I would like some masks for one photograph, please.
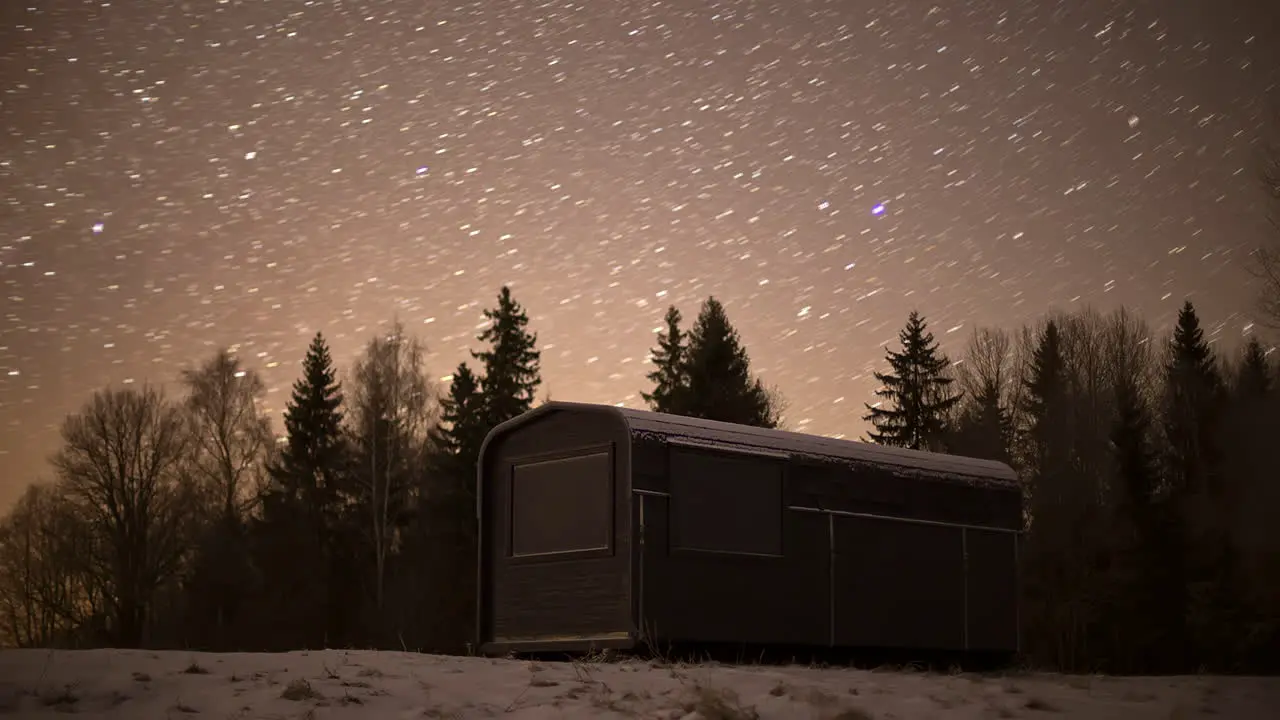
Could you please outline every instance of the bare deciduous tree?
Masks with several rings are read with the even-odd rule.
[[[30,486],[0,526],[0,637],[20,647],[50,646],[64,643],[99,609],[84,573],[78,545],[84,538],[86,528],[54,486],[37,483]]]
[[[435,389],[426,374],[424,345],[417,338],[406,336],[403,325],[396,320],[388,334],[373,338],[354,367],[350,398],[350,428],[356,440],[358,468],[355,473],[360,495],[356,503],[367,514],[366,521],[375,561],[374,591],[376,609],[383,608],[387,561],[397,538],[398,522],[414,500],[412,495],[428,451],[428,431],[435,424],[437,411]]]
[[[1009,334],[1002,329],[990,328],[975,328],[967,343],[962,362],[956,366],[957,383],[966,399],[979,398],[994,388],[999,392],[1002,398],[1008,400],[1007,395],[1017,383],[1012,382],[1014,357],[1011,351],[1012,343]]]
[[[183,476],[183,463],[190,445],[190,429],[181,408],[167,400],[161,391],[146,386],[141,389],[108,389],[96,392],[79,413],[68,416],[62,427],[63,447],[51,458],[60,482],[60,489],[92,529],[92,547],[86,549],[87,570],[102,591],[112,640],[122,647],[140,646],[152,597],[157,587],[179,570],[187,545],[186,527],[193,505],[193,487]]]
[[[266,456],[273,443],[269,420],[262,412],[258,403],[265,394],[265,386],[257,372],[243,368],[237,358],[225,349],[220,349],[199,368],[182,372],[182,381],[188,391],[187,406],[194,422],[194,468],[217,504],[218,512],[226,519],[239,519],[259,494],[257,485],[263,481]]]
[[[1270,147],[1265,157],[1262,178],[1264,189],[1271,201],[1272,212],[1269,218],[1273,231],[1271,235],[1270,242],[1255,250],[1254,257],[1253,273],[1261,285],[1258,306],[1260,320],[1272,329],[1280,330],[1280,142]]]
[[[1130,311],[1122,308],[1109,315],[1103,330],[1103,349],[1106,369],[1112,385],[1122,381],[1131,381],[1148,403],[1155,402],[1159,379],[1151,330],[1144,320]]]

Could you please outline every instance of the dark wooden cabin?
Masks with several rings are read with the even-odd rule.
[[[1018,651],[1017,559],[1022,497],[1014,471],[1000,463],[599,405],[550,402],[494,429],[483,444],[478,470],[480,535],[477,622],[478,645],[486,653],[627,648],[644,644],[709,643],[1012,653]]]

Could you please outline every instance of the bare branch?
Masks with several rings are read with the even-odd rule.
[[[243,368],[237,358],[223,348],[197,369],[184,371],[181,378],[188,391],[186,406],[194,422],[195,468],[213,496],[220,513],[227,518],[241,518],[258,496],[265,477],[264,463],[272,441],[269,419],[261,412],[259,402],[265,395],[265,386],[257,372]]]
[[[51,459],[60,479],[60,488],[88,528],[85,568],[94,568],[112,619],[116,643],[136,647],[141,641],[150,602],[157,587],[172,575],[186,550],[184,527],[191,515],[193,489],[182,475],[182,466],[190,441],[188,425],[180,408],[167,401],[161,392],[146,386],[140,390],[103,390],[96,393],[80,412],[67,417],[62,428],[64,447]]]
[[[387,335],[372,338],[353,370],[350,397],[350,431],[354,437],[359,466],[355,474],[360,493],[356,502],[367,515],[368,536],[374,551],[376,606],[382,608],[387,559],[396,542],[399,519],[415,501],[413,494],[429,448],[429,429],[435,424],[438,414],[437,391],[426,374],[424,345],[416,338],[406,336],[402,325],[397,320]]]

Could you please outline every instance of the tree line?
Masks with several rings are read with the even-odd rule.
[[[1024,486],[1024,526],[1021,544],[1021,624],[1027,659],[1039,667],[1114,673],[1276,671],[1280,664],[1280,529],[1273,517],[1280,504],[1274,449],[1267,445],[1280,427],[1280,367],[1254,335],[1233,355],[1219,354],[1206,339],[1194,306],[1187,301],[1169,338],[1157,338],[1140,318],[1122,309],[1106,316],[1093,310],[1054,314],[1015,333],[990,328],[974,331],[959,361],[952,363],[939,349],[922,316],[913,312],[900,336],[900,349],[887,351],[888,372],[878,373],[880,403],[867,405],[871,440],[884,444],[996,460],[1015,467]]]
[[[397,322],[371,339],[342,380],[321,333],[311,341],[276,437],[261,407],[265,387],[255,371],[225,349],[180,374],[183,396],[173,399],[153,386],[102,389],[62,424],[62,447],[52,458],[56,481],[33,484],[0,525],[0,636],[11,645],[266,650],[352,646],[468,652],[475,607],[475,464],[490,429],[533,408],[541,381],[537,339],[521,306],[504,287],[477,340],[484,345],[438,389],[425,366],[425,345]],[[1129,311],[1057,313],[1015,332],[978,328],[955,363],[941,351],[923,316],[912,311],[878,378],[877,403],[866,405],[873,443],[999,460],[1017,468],[1027,497],[1021,561],[1022,629],[1027,660],[1044,668],[1133,672],[1275,670],[1274,648],[1280,643],[1280,528],[1269,515],[1280,503],[1268,440],[1280,424],[1280,370],[1255,337],[1229,358],[1207,343],[1194,307],[1186,303],[1171,338],[1158,338]],[[678,308],[670,307],[652,355],[645,401],[655,411],[776,428],[786,403],[752,373],[747,351],[720,301],[709,297],[687,331]]]
[[[55,480],[32,484],[0,524],[0,645],[78,647],[94,646],[260,650],[358,646],[466,652],[474,622],[476,541],[475,468],[482,441],[492,428],[533,408],[541,381],[540,354],[525,311],[504,286],[477,339],[484,347],[454,369],[444,389],[430,380],[424,343],[396,321],[369,341],[342,379],[322,334],[313,337],[283,416],[283,433],[276,435],[262,405],[266,389],[258,373],[226,348],[181,373],[177,398],[151,385],[103,388],[63,421],[60,448],[51,459]],[[653,403],[672,412],[774,427],[781,413],[781,397],[751,376],[745,351],[720,302],[710,298],[686,338],[674,307],[656,357]]]
[[[225,348],[181,374],[177,397],[151,385],[102,388],[63,423],[51,481],[34,483],[0,522],[0,647],[134,647],[259,651],[331,647],[368,647],[466,653],[475,618],[475,468],[482,440],[492,428],[533,408],[541,381],[540,354],[525,311],[504,286],[477,340],[483,345],[438,388],[427,371],[425,345],[397,322],[371,339],[342,379],[321,333],[313,338],[276,435],[261,405],[266,390],[258,373]],[[1016,330],[977,328],[955,362],[941,351],[921,313],[911,312],[867,410],[871,442],[1003,461],[1019,472],[1026,500],[1019,563],[1024,659],[1037,667],[1122,673],[1280,670],[1280,633],[1280,487],[1272,442],[1280,425],[1280,369],[1255,336],[1230,355],[1207,343],[1195,308],[1187,302],[1170,337],[1159,337],[1128,311],[1055,313]],[[786,401],[751,372],[749,356],[721,303],[711,297],[687,330],[678,308],[670,307],[651,357],[645,402],[655,411],[765,427],[779,427]],[[1280,330],[1280,243],[1256,253],[1260,322]],[[1279,151],[1263,173],[1270,196],[1280,202]]]

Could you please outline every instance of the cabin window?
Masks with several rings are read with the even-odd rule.
[[[673,448],[671,452],[671,548],[706,552],[766,556],[782,556],[783,492],[784,461],[778,458],[699,449]]]
[[[611,547],[614,513],[612,455],[607,450],[568,457],[527,462],[517,461],[513,467],[511,501],[511,556],[518,557],[548,555],[606,550]]]

